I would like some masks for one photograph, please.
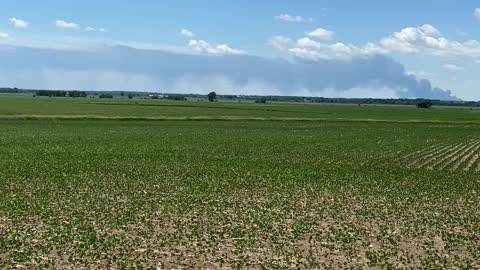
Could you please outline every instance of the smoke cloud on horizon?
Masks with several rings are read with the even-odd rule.
[[[329,60],[315,61],[272,59],[244,55],[212,56],[180,54],[162,51],[138,49],[127,47],[106,47],[94,50],[76,51],[5,46],[0,46],[0,86],[39,89],[114,90],[189,93],[207,93],[213,90],[223,94],[324,96],[331,97],[427,98],[446,100],[457,100],[450,91],[432,87],[430,81],[407,74],[403,65],[384,55],[361,56],[346,60]]]

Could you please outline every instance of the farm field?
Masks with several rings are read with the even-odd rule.
[[[219,268],[350,268],[379,268],[480,269],[480,109],[435,107],[430,110],[419,110],[411,107],[303,104],[266,104],[188,101],[184,102],[115,99],[111,100],[36,98],[25,96],[2,95],[0,99],[0,268],[160,269]]]
[[[284,119],[337,120],[369,120],[392,121],[416,121],[480,123],[480,108],[459,108],[449,107],[420,111],[408,106],[345,105],[304,103],[280,103],[258,104],[246,102],[231,102],[181,101],[149,100],[137,99],[131,100],[118,98],[114,99],[80,99],[39,97],[33,98],[29,95],[20,95],[0,94],[0,114],[2,118],[27,116],[48,117],[84,118],[89,116],[106,117],[131,118],[185,118],[206,117],[226,119],[237,118],[251,119],[250,118]]]

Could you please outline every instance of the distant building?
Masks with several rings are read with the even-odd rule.
[[[152,98],[158,98],[156,99],[161,98],[167,98],[168,96],[169,95],[157,94],[150,94],[149,97]]]

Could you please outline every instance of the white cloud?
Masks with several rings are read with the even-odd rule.
[[[287,14],[281,14],[273,17],[275,18],[273,19],[280,20],[287,22],[298,23],[313,22],[313,20],[312,18],[308,18],[308,19],[301,16],[294,16]]]
[[[29,26],[29,22],[19,19],[12,17],[14,18],[10,18],[9,20],[13,25],[16,28],[27,28]]]
[[[194,33],[186,29],[181,29],[180,33],[183,37],[190,38],[194,37],[195,35]]]
[[[418,27],[411,27],[405,28],[400,31],[395,33],[389,37],[382,39],[380,43],[383,48],[392,52],[398,52],[408,54],[420,54],[445,57],[480,57],[480,42],[475,40],[469,40],[464,42],[452,41],[445,38],[441,33],[441,32],[431,25],[425,25]]]
[[[465,68],[456,65],[450,64],[446,64],[442,66],[444,67],[443,68],[449,71],[463,71],[464,69]]]
[[[98,31],[96,29],[90,26],[88,26],[83,29],[88,32],[93,32]]]
[[[238,55],[245,54],[245,51],[230,48],[229,46],[225,44],[219,45],[212,45],[207,42],[203,40],[190,40],[188,46],[193,50],[200,53],[204,53],[218,55]]]
[[[431,25],[426,24],[418,27],[408,27],[385,38],[381,39],[379,43],[368,43],[363,46],[358,46],[351,44],[345,44],[340,42],[334,43],[323,43],[333,38],[335,32],[320,28],[310,32],[306,33],[307,37],[299,38],[293,46],[287,47],[287,49],[295,49],[293,54],[297,56],[301,54],[301,58],[318,59],[324,59],[315,53],[309,51],[315,51],[322,56],[326,55],[331,58],[347,58],[355,56],[364,55],[397,53],[410,54],[417,54],[448,58],[469,58],[480,59],[480,41],[474,40],[469,40],[462,42],[450,40],[444,37],[440,31]],[[281,49],[285,49],[285,46],[272,46]],[[323,38],[324,42],[316,41]],[[310,57],[305,57],[306,53]],[[288,39],[286,36],[282,38]]]
[[[101,32],[106,32],[106,29],[104,28],[99,28],[98,31]]]
[[[71,22],[67,22],[63,20],[57,20],[56,22],[55,20],[55,25],[60,28],[77,29],[79,27],[78,24]]]
[[[306,59],[314,60],[331,58],[332,59],[345,59],[350,58],[354,56],[364,55],[379,54],[384,54],[387,52],[385,50],[371,43],[368,44],[361,48],[351,44],[346,44],[339,42],[331,44],[327,44],[315,41],[307,37],[299,39],[296,43],[296,50],[290,50],[295,56],[300,57]],[[314,57],[305,57],[305,55],[310,55],[314,55]],[[316,57],[319,55],[323,55],[323,57]],[[303,49],[308,49],[306,50],[299,50],[300,48]],[[313,53],[314,51],[319,54]],[[307,51],[310,52],[306,54]]]
[[[322,44],[311,39],[307,37],[306,37],[299,39],[297,42],[297,46],[303,48],[313,48],[320,49],[322,46]]]
[[[376,54],[388,54],[389,51],[382,47],[372,43],[367,43],[361,50],[363,54],[369,55]]]
[[[275,48],[280,49],[284,49],[290,46],[293,42],[291,39],[283,36],[274,36],[269,40],[268,45]]]
[[[327,60],[331,59],[331,57],[327,55],[315,50],[311,50],[304,48],[290,48],[292,49],[287,50],[295,56],[302,59],[314,61]]]
[[[349,56],[356,53],[360,49],[355,46],[351,45],[347,45],[343,43],[339,42],[331,45],[329,45],[329,49],[334,53],[339,56],[343,55],[348,56]]]
[[[0,32],[0,39],[5,39],[9,38],[9,34],[7,33]]]
[[[476,8],[474,11],[474,16],[475,14],[476,18],[480,19],[480,8]]]
[[[334,32],[322,28],[318,28],[313,31],[307,33],[306,32],[307,36],[324,40],[332,40],[334,35]]]
[[[421,70],[420,70],[418,71],[405,72],[406,75],[411,75],[415,76],[419,78],[425,79],[429,79],[435,75],[433,73]]]
[[[326,51],[330,54],[331,53],[338,55],[342,55],[349,56],[354,54],[355,53],[360,53],[360,49],[353,45],[347,45],[343,43],[338,42],[333,44],[326,44],[315,41],[307,37],[305,37],[298,40],[296,46],[302,48],[306,48],[322,50]]]

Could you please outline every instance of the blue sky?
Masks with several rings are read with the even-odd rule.
[[[311,61],[321,64],[326,61],[347,61],[352,58],[367,57],[377,53],[393,59],[404,66],[406,73],[415,75],[420,79],[428,79],[434,87],[451,90],[454,96],[464,99],[480,100],[480,80],[477,75],[480,65],[480,46],[476,40],[480,40],[480,9],[480,1],[429,0],[421,1],[323,1],[315,0],[307,1],[277,0],[273,1],[231,0],[188,1],[184,0],[169,1],[85,0],[79,1],[41,0],[3,0],[0,4],[0,45],[55,49],[91,50],[104,45],[125,45],[140,49],[154,49],[187,54],[214,55],[221,58],[229,54],[240,55],[253,55],[269,59],[280,58],[290,61]],[[372,83],[363,83],[354,88],[364,89],[357,95],[391,96],[376,89],[372,90]],[[345,96],[345,88],[338,92],[330,89],[307,89],[306,93],[317,95]],[[15,85],[17,81],[2,80]]]

